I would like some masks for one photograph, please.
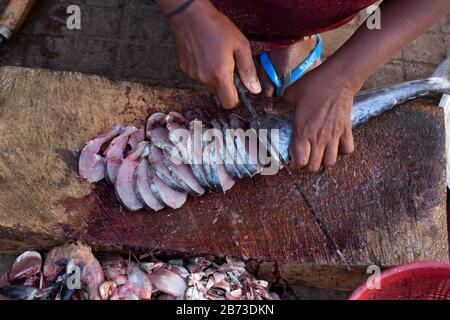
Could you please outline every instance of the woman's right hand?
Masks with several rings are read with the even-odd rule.
[[[182,13],[171,18],[170,25],[176,36],[181,69],[192,78],[200,81],[208,88],[210,92],[218,96],[224,108],[235,108],[239,101],[237,92],[234,82],[234,71],[236,66],[243,83],[251,93],[257,94],[261,92],[261,87],[253,60],[249,42],[246,38],[230,19],[221,13],[207,0],[196,0]]]

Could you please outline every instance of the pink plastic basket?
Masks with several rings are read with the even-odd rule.
[[[380,289],[369,289],[364,282],[350,297],[349,300],[450,300],[450,263],[446,262],[418,262],[395,267],[387,270],[381,273]]]

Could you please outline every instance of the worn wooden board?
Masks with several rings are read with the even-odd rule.
[[[6,252],[47,247],[71,238],[83,239],[99,247],[159,249],[190,254],[228,255],[263,261],[326,267],[339,267],[341,262],[327,245],[323,235],[306,210],[302,199],[298,197],[285,173],[268,177],[260,177],[240,182],[227,194],[209,194],[197,199],[191,197],[182,209],[150,213],[144,211],[135,213],[125,212],[116,200],[112,190],[103,183],[92,185],[80,180],[77,174],[78,153],[87,139],[118,123],[139,125],[153,111],[192,110],[196,107],[216,109],[212,100],[205,95],[181,90],[145,87],[134,83],[113,83],[96,76],[7,67],[0,70],[0,251]],[[419,260],[448,260],[448,246],[445,189],[445,149],[443,112],[434,105],[414,103],[397,108],[355,131],[357,150],[354,155],[341,159],[338,166],[318,175],[297,171],[306,193],[353,266],[361,267],[375,263],[384,267]]]

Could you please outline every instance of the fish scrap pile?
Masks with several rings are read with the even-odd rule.
[[[16,259],[9,273],[0,276],[0,299],[43,300],[182,300],[266,300],[280,299],[277,295],[268,291],[268,282],[256,279],[246,271],[243,263],[229,258],[224,265],[219,265],[204,258],[199,257],[186,260],[180,259],[171,260],[167,263],[159,261],[148,262],[132,261],[121,256],[107,254],[99,255],[99,260],[94,256],[90,247],[80,242],[75,242],[54,248],[47,253],[44,264],[40,253],[33,251],[25,252]]]
[[[197,120],[189,121],[176,111],[168,114],[156,113],[148,118],[145,128],[126,127],[118,125],[101,135],[88,142],[82,151],[79,162],[79,172],[81,177],[92,183],[105,179],[114,187],[117,198],[127,209],[134,211],[146,208],[153,211],[157,211],[167,207],[175,209],[179,208],[187,201],[187,195],[200,196],[209,191],[226,192],[234,186],[235,180],[254,176],[263,170],[257,150],[251,146],[249,140],[245,138],[244,131],[250,128],[249,124],[237,115],[232,115],[229,120],[213,120],[206,125]]]

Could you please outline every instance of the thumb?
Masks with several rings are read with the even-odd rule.
[[[262,84],[262,92],[263,90],[265,96],[268,97],[273,97],[275,92],[275,88],[273,84],[267,75],[266,71],[264,69],[260,63],[258,67],[258,72],[260,80]]]
[[[251,52],[250,46],[246,45],[239,48],[234,54],[236,66],[238,70],[239,75],[244,85],[250,92],[254,94],[258,94],[262,91],[260,82],[258,78],[256,69]]]

